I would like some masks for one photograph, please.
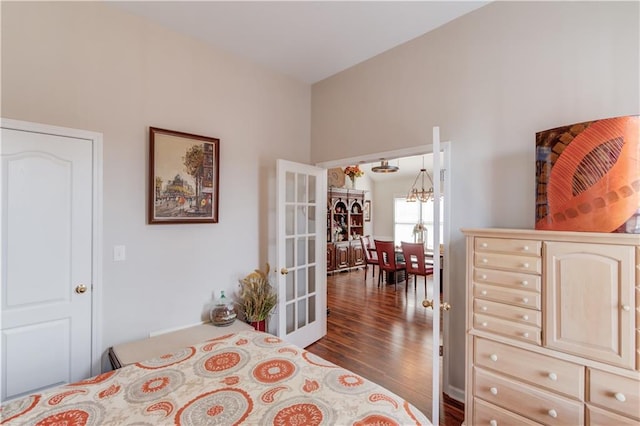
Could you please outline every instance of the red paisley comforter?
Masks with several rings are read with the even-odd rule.
[[[414,407],[393,393],[353,373],[271,335],[252,331],[244,331],[218,338],[151,360],[135,364],[91,378],[7,403],[1,408],[0,417],[2,425],[211,425],[255,424],[264,425],[398,425],[431,424],[427,418]]]

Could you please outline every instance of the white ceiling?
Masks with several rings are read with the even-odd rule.
[[[111,5],[156,22],[166,27],[202,40],[237,55],[310,84],[319,81],[430,31],[460,16],[485,5],[488,1],[451,1],[125,1],[108,1]]]

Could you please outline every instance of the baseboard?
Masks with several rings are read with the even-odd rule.
[[[171,332],[180,330],[208,323],[208,321],[199,321],[201,322],[191,324],[189,325],[180,326],[168,329],[161,330],[155,331],[149,333],[149,337],[153,337]]]
[[[444,391],[450,398],[455,400],[463,404],[464,404],[465,400],[465,391],[462,389],[449,385],[445,391]]]

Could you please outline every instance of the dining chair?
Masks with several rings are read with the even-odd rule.
[[[413,274],[416,288],[417,288],[417,276],[424,276],[425,294],[425,298],[427,293],[427,275],[433,275],[433,268],[426,264],[425,258],[424,243],[412,243],[403,241],[401,244],[403,256],[406,264],[407,282],[407,288],[409,275]]]
[[[365,282],[367,277],[367,272],[369,265],[372,265],[372,278],[376,277],[375,276],[375,266],[379,266],[379,262],[378,260],[377,253],[371,245],[371,241],[369,236],[362,236],[360,239],[362,247],[364,253],[365,265]]]
[[[406,264],[403,262],[399,262],[396,258],[396,254],[394,244],[392,241],[386,241],[374,240],[378,259],[379,272],[378,281],[378,287],[381,283],[382,272],[387,272],[387,278],[391,272],[395,275],[394,284],[397,289],[398,276],[398,272],[402,271],[406,271]],[[406,272],[405,274],[405,282],[406,280]]]

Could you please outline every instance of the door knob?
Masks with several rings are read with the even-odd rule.
[[[281,275],[287,275],[289,271],[288,270],[288,269],[283,267],[280,271]]]
[[[81,285],[76,286],[75,291],[76,293],[81,294],[85,293],[87,289],[87,287],[83,284],[79,284]]]
[[[428,308],[432,308],[433,310],[433,300],[425,299],[422,303],[423,307]],[[444,311],[448,311],[452,308],[450,304],[446,302],[442,302],[440,306],[440,309]]]

